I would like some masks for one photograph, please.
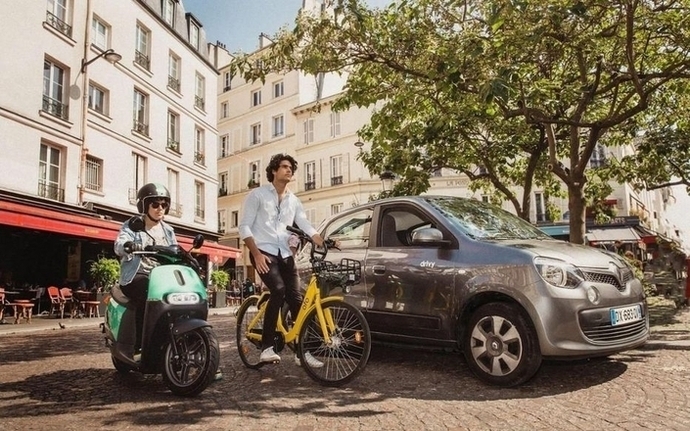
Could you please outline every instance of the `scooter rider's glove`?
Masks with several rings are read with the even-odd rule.
[[[124,248],[125,252],[130,253],[134,252],[135,251],[143,251],[144,248],[142,244],[135,243],[131,241],[129,241],[124,244]]]

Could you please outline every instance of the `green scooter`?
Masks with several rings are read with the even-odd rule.
[[[145,374],[161,374],[168,389],[176,395],[185,396],[195,396],[201,393],[214,381],[220,360],[220,350],[217,338],[208,321],[208,303],[206,289],[199,275],[201,269],[196,259],[180,246],[163,246],[153,245],[131,253],[146,255],[160,263],[151,272],[142,335],[142,347],[140,355],[133,354],[136,335],[135,307],[117,285],[111,290],[104,321],[101,325],[107,346],[110,350],[113,364],[120,373],[135,371]],[[130,219],[130,227],[135,231],[145,232],[143,219],[138,215]],[[194,240],[192,248],[198,248],[203,244],[204,236],[198,235]]]

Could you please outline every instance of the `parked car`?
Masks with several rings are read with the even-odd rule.
[[[363,277],[346,296],[347,301],[357,305],[365,314],[375,341],[454,350],[463,353],[472,372],[488,383],[511,387],[525,382],[537,372],[544,358],[565,359],[606,356],[642,345],[648,339],[649,323],[643,289],[628,263],[618,255],[600,249],[553,239],[529,223],[499,208],[476,200],[443,196],[417,196],[381,199],[350,209],[327,219],[319,229],[322,236],[337,239],[341,250],[329,250],[328,259],[337,263],[342,257],[362,261]],[[300,268],[307,266],[304,249],[297,259]]]

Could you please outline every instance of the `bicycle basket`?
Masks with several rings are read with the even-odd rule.
[[[348,286],[354,285],[359,283],[361,279],[361,265],[360,261],[351,259],[343,258],[338,265],[328,261],[314,262],[314,270],[317,276],[318,285],[322,296],[327,296],[331,290],[337,287],[344,288]]]

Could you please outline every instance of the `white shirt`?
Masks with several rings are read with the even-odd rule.
[[[269,183],[252,190],[245,199],[242,209],[243,213],[239,226],[239,233],[242,240],[252,236],[259,249],[269,254],[286,258],[293,255],[288,245],[288,240],[291,234],[286,228],[294,223],[310,237],[317,233],[316,229],[311,225],[307,218],[300,201],[293,193],[286,189],[285,193],[280,205],[277,192],[273,184]]]

